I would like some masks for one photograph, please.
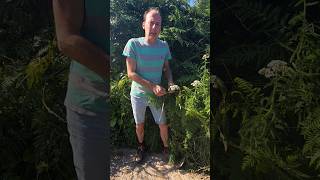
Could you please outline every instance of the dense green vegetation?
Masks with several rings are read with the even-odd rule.
[[[261,1],[239,0],[237,1],[217,1],[214,11],[215,15],[214,40],[215,54],[213,71],[215,75],[214,87],[213,110],[214,117],[212,129],[213,151],[213,173],[217,179],[233,179],[237,180],[246,179],[319,179],[320,155],[320,127],[319,104],[320,66],[319,1],[296,0],[292,1]]]
[[[66,128],[64,100],[66,89],[69,59],[59,53],[57,49],[50,1],[31,0],[27,1],[20,0],[0,1],[0,81],[1,85],[0,112],[0,179],[20,180],[18,179],[54,179],[58,180],[67,179],[72,179],[76,176],[73,167],[71,149]],[[112,128],[112,143],[115,147],[124,146],[135,147],[134,127],[130,103],[128,99],[130,81],[125,77],[124,59],[121,55],[122,49],[129,38],[143,35],[141,28],[141,22],[143,11],[149,6],[159,6],[163,16],[163,31],[161,38],[167,40],[171,49],[174,60],[172,64],[173,75],[176,83],[181,87],[181,91],[166,97],[165,101],[171,128],[171,134],[172,160],[179,161],[184,160],[187,167],[191,168],[208,170],[209,162],[209,74],[208,70],[209,46],[209,14],[208,1],[200,1],[193,9],[184,1],[111,1],[111,35],[112,67],[111,78],[112,92],[111,96],[112,110],[110,121]],[[149,126],[146,130],[147,137],[146,142],[150,147],[150,151],[159,151],[160,144],[157,127],[152,124],[150,113],[147,120]],[[196,79],[202,83],[195,87],[189,85]],[[206,7],[205,11],[199,7]]]
[[[0,167],[0,179],[8,179],[12,180],[27,179],[71,179],[75,174],[72,165],[72,156],[67,133],[65,118],[65,110],[63,104],[66,88],[68,63],[67,59],[57,52],[54,35],[52,12],[49,1],[43,1],[33,0],[27,1],[15,0],[13,1],[1,1],[0,6],[0,62],[1,60],[0,71],[1,95],[0,102],[1,106],[0,115],[0,156],[1,160]]]

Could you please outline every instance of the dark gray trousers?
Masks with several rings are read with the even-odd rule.
[[[81,114],[68,108],[67,109],[67,123],[69,135],[70,142],[72,147],[73,155],[73,160],[78,179],[79,180],[105,180],[109,179],[109,169],[110,171],[109,162],[110,158],[109,137],[109,123],[107,113],[98,114],[94,116],[90,115]]]

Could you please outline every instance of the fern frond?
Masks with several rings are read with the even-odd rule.
[[[239,91],[245,95],[247,100],[248,99],[255,101],[260,101],[261,97],[262,99],[263,94],[261,93],[261,89],[253,86],[251,83],[245,80],[238,77],[234,79],[234,80]]]
[[[320,150],[319,152],[320,146],[320,108],[318,107],[313,110],[301,124],[302,124],[301,133],[305,137],[306,141],[303,147],[303,153],[309,156],[310,156],[310,166],[314,165],[316,169],[320,170]]]
[[[282,59],[282,57],[285,57],[285,54],[279,46],[271,42],[267,42],[266,45],[262,45],[259,41],[258,43],[249,44],[233,47],[227,50],[222,54],[218,57],[215,59],[220,63],[224,63],[228,65],[236,65],[237,67],[242,66],[247,64],[254,65],[254,69],[259,69],[270,61],[270,57],[273,57],[278,59]]]
[[[4,90],[5,90],[12,86],[17,78],[18,77],[14,76],[16,77],[8,76],[7,77],[6,76],[1,84],[1,88]]]

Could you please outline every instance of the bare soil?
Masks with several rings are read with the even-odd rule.
[[[151,153],[147,153],[145,158],[142,163],[138,163],[135,161],[136,153],[136,149],[116,149],[113,153],[111,160],[110,168],[110,172],[111,180],[161,180],[165,179],[172,180],[208,180],[210,179],[209,175],[203,174],[194,173],[181,170],[182,163],[178,164],[172,164],[164,163],[161,159],[161,154]]]

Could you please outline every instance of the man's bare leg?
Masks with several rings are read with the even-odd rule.
[[[136,161],[138,162],[142,162],[142,161],[144,157],[144,153],[145,149],[144,144],[144,123],[141,123],[136,125],[136,133],[139,146],[138,144],[137,158]]]
[[[160,134],[163,144],[164,147],[168,147],[168,125],[166,124],[160,124],[159,126],[160,130]]]
[[[136,127],[136,133],[138,140],[139,143],[143,143],[144,139],[144,123],[139,123],[141,124],[137,124]]]
[[[169,147],[168,142],[168,125],[166,124],[160,124],[159,126],[160,130],[160,134],[163,144],[163,148],[162,152],[163,158],[164,163],[168,163],[169,159],[169,150],[168,145]]]

